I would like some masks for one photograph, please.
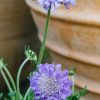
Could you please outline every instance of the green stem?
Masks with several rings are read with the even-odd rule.
[[[72,90],[72,91],[74,95],[75,86],[75,82],[74,75],[72,75],[72,83],[73,81]]]
[[[13,91],[7,78],[4,72],[2,71],[4,70],[1,70],[1,74],[3,77],[6,84],[8,88],[10,93],[14,92]],[[13,100],[15,100],[15,98],[13,97],[10,98]]]
[[[49,8],[46,20],[45,31],[43,35],[43,40],[42,44],[39,55],[38,64],[40,64],[42,60],[44,51],[45,49],[46,41],[48,30],[49,22],[50,18],[51,6],[50,9]]]
[[[31,89],[30,87],[29,87],[25,94],[24,99],[22,100],[26,100],[29,93]]]
[[[18,100],[21,100],[22,96],[20,90],[20,85],[19,87],[20,81],[19,83],[20,79],[21,72],[24,66],[28,61],[30,59],[26,58],[23,62],[19,68],[17,76],[17,80],[16,83],[17,81],[16,85],[17,83],[17,88]]]
[[[46,20],[45,31],[43,35],[43,40],[42,45],[40,50],[39,57],[37,64],[40,64],[42,60],[43,55],[45,48],[46,41],[48,30],[49,23],[51,11],[51,5],[50,8],[48,11],[47,17]],[[29,87],[24,97],[26,99],[30,91],[30,89]]]
[[[3,67],[9,78],[12,84],[14,90],[16,93],[16,88],[15,83],[12,76],[11,75],[9,71],[6,67],[5,65],[4,67]]]

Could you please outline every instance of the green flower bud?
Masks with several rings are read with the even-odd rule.
[[[69,76],[75,75],[76,74],[76,70],[77,69],[73,68],[69,70]]]
[[[37,62],[37,58],[36,54],[32,49],[31,51],[29,47],[28,47],[26,48],[25,49],[25,54],[26,56],[30,61]]]

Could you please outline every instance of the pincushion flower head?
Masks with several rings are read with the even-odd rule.
[[[75,6],[76,4],[76,0],[38,0],[38,3],[42,6],[43,6],[44,9],[49,10],[49,9],[51,5],[51,11],[52,11],[61,6],[61,4],[64,4],[66,8],[69,8],[69,5]]]
[[[72,88],[72,82],[73,81],[69,80],[68,75],[69,74],[68,70],[61,71],[61,66],[60,64],[54,65],[55,64],[51,64],[45,63],[47,64],[39,64],[38,66],[38,70],[37,72],[33,72],[33,75],[29,78],[30,80],[30,86],[31,88],[34,92],[35,100],[66,100],[66,98],[70,96],[72,93],[71,86]]]

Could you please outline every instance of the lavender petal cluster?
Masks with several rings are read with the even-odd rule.
[[[75,6],[76,4],[76,0],[38,0],[38,3],[42,6],[43,6],[44,9],[48,10],[50,7],[51,5],[51,9],[52,11],[61,6],[61,4],[64,4],[66,8],[69,8],[69,5]]]
[[[56,64],[51,64],[45,63],[47,64],[39,64],[38,66],[38,70],[37,72],[33,72],[33,75],[29,78],[30,82],[30,86],[31,88],[34,92],[34,94],[35,100],[66,100],[67,98],[67,97],[71,96],[72,92],[71,88],[72,86],[72,81],[68,78],[68,74],[69,74],[68,70],[63,70],[62,72],[61,67],[61,65],[60,64],[54,65]]]

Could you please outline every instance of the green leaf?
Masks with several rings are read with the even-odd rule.
[[[76,96],[74,95],[69,97],[65,100],[78,100]]]
[[[86,86],[81,90],[79,91],[78,96],[79,100],[83,95],[84,97],[87,93],[87,86]]]
[[[31,90],[28,96],[27,100],[34,100],[34,92]]]
[[[82,97],[86,95],[87,93],[87,87],[84,87],[83,89],[77,92],[76,92],[72,95],[65,100],[80,100],[81,98]]]

